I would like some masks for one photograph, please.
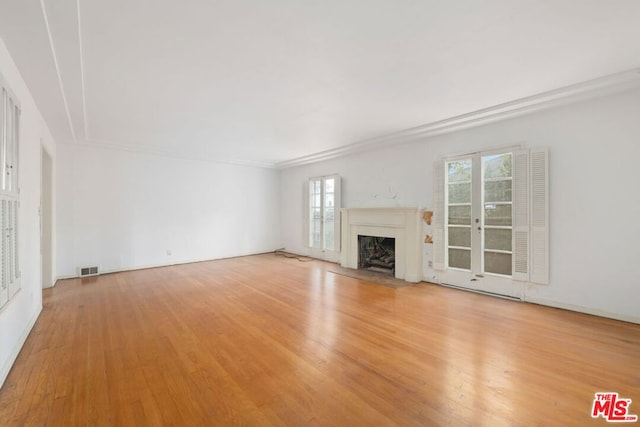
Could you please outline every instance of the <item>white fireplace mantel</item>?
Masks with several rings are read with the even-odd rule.
[[[414,283],[421,281],[423,276],[422,265],[422,209],[418,208],[342,208],[341,259],[341,267],[358,269],[358,235],[386,237],[395,239],[396,253],[395,277]]]

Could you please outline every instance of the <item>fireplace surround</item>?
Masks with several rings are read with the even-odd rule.
[[[418,208],[343,208],[342,213],[342,226],[341,241],[342,245],[341,260],[341,267],[358,269],[358,236],[371,236],[395,238],[395,277],[409,282],[416,283],[422,280],[422,209]]]

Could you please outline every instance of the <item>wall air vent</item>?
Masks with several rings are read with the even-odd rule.
[[[98,266],[94,266],[92,267],[79,267],[78,270],[79,272],[78,276],[80,277],[95,276],[100,275]]]

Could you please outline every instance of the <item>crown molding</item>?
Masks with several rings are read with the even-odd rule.
[[[200,161],[221,164],[248,167],[270,169],[276,169],[275,163],[262,162],[256,161],[237,159],[223,159],[215,158],[205,155],[184,153],[173,150],[154,148],[146,146],[135,146],[100,140],[86,140],[82,142],[78,142],[69,140],[58,141],[56,145],[64,145],[85,148],[93,148],[120,151],[126,152],[159,156],[192,161]]]
[[[76,8],[77,26],[78,42],[79,64],[82,110],[83,115],[84,135],[85,139],[89,138],[88,129],[88,117],[86,97],[86,80],[85,76],[83,40],[81,6],[81,0],[76,0]]]
[[[48,37],[49,45],[56,73],[67,120],[71,135],[74,141],[77,140],[68,102],[63,82],[62,75],[59,64],[51,29],[49,23],[48,16],[44,0],[40,0],[40,5],[46,31]]]
[[[58,144],[89,148],[98,148],[154,155],[191,160],[247,167],[274,169],[284,169],[318,162],[365,151],[404,143],[496,122],[599,96],[616,93],[640,87],[640,68],[623,72],[576,84],[457,116],[415,127],[379,137],[365,140],[328,150],[276,163],[254,161],[239,159],[221,159],[198,153],[183,153],[178,151],[139,145],[135,146],[109,141],[90,139],[82,141],[59,141]]]
[[[340,147],[281,162],[275,164],[276,168],[283,169],[318,162],[364,151],[412,141],[496,122],[571,103],[578,101],[640,87],[640,68],[622,72],[549,91],[461,115],[415,127],[380,137],[369,139]]]

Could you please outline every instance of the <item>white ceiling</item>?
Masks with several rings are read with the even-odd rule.
[[[598,77],[640,66],[640,2],[636,0],[421,0],[183,0],[0,0],[0,32],[57,141],[105,145],[223,161],[235,161],[270,165],[359,142]]]

